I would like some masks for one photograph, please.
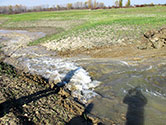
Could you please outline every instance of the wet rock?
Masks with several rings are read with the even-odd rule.
[[[58,94],[62,95],[62,96],[67,98],[67,96],[68,98],[70,94],[66,91],[64,89],[60,88],[60,92],[59,90]]]
[[[101,123],[101,119],[100,119],[95,116],[91,114],[87,114],[87,117],[91,120],[94,125],[99,125],[97,124]]]
[[[0,69],[1,77],[0,84],[0,88],[4,88],[5,89],[0,89],[0,101],[2,105],[7,100],[11,97],[11,96],[15,98],[16,97],[15,101],[8,106],[12,108],[12,109],[7,112],[3,113],[1,109],[0,108],[1,114],[2,112],[4,116],[0,118],[0,124],[6,124],[4,123],[15,125],[15,124],[19,124],[20,122],[24,124],[28,123],[43,124],[63,124],[68,121],[74,117],[81,115],[84,111],[85,110],[84,106],[83,106],[75,101],[73,97],[67,91],[62,88],[60,89],[58,93],[56,93],[57,89],[58,88],[51,89],[41,85],[43,85],[43,84],[39,82],[34,82],[30,77],[29,79],[26,75],[22,75],[26,73],[19,74],[22,76],[12,77],[10,77],[10,75],[3,73]],[[4,67],[3,70],[5,70]],[[8,110],[4,109],[2,110],[4,110]]]
[[[28,47],[27,45],[32,39],[35,40],[35,34],[27,32],[22,32],[6,31],[6,33],[0,32],[0,36],[3,36],[9,38],[7,41],[3,41],[4,46],[2,50],[5,56],[6,56],[3,62],[11,65],[20,71],[19,75],[20,80],[24,80],[20,82],[18,78],[15,82],[11,82],[13,88],[10,90],[14,93],[12,97],[16,98],[16,103],[17,101],[18,105],[13,107],[17,109],[21,109],[22,112],[17,113],[22,116],[26,114],[36,123],[47,124],[52,123],[52,119],[56,119],[54,124],[57,124],[66,122],[76,115],[81,116],[85,110],[85,107],[79,102],[81,101],[87,104],[87,100],[88,100],[97,95],[92,89],[99,85],[99,82],[92,80],[87,71],[81,67],[76,65],[72,60],[62,59],[57,57],[53,57],[55,53],[48,51],[43,47],[38,46],[32,47]],[[42,87],[35,83],[39,83],[44,86]],[[58,86],[57,83],[62,83],[62,86]],[[7,84],[9,84],[11,80],[9,78]],[[71,87],[72,95],[69,90]],[[39,33],[37,37],[41,37]],[[73,91],[72,88],[76,88]]]

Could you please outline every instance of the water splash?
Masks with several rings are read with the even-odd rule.
[[[38,58],[28,59],[20,59],[27,67],[30,72],[34,74],[41,75],[46,78],[48,79],[52,78],[56,81],[60,81],[60,83],[66,85],[66,86],[71,92],[74,97],[76,97],[84,103],[85,103],[89,102],[87,101],[98,94],[94,92],[94,88],[98,86],[101,83],[98,81],[92,80],[88,72],[83,68],[79,66],[75,63],[64,59],[47,57],[36,57]]]

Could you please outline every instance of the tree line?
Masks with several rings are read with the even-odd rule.
[[[62,10],[77,9],[104,9],[102,8],[106,7],[103,2],[97,2],[96,0],[92,1],[93,0],[89,0],[85,2],[83,2],[69,3],[65,5],[58,5],[54,6],[56,5],[49,7],[51,6],[46,5],[38,6],[28,7],[21,5],[17,5],[11,6],[13,5],[7,6],[0,6],[0,14],[14,14],[28,12],[32,12],[47,11],[55,11]]]
[[[115,0],[115,7],[123,7],[123,0]],[[125,3],[125,7],[130,7],[131,5],[131,4],[130,0],[127,0],[126,5]]]
[[[38,6],[28,7],[21,5],[17,5],[11,6],[13,5],[7,6],[0,6],[0,14],[15,14],[28,12],[32,12],[49,11],[54,11],[63,10],[80,9],[92,9],[90,10],[97,9],[105,9],[118,8],[127,7],[125,8],[132,7],[139,7],[152,6],[156,6],[153,3],[149,4],[147,4],[131,6],[131,4],[130,0],[127,1],[125,5],[123,5],[123,0],[115,0],[115,4],[112,6],[104,6],[106,5],[102,2],[98,2],[95,0],[89,0],[85,2],[83,2],[69,3],[65,5],[58,5],[54,6],[56,5],[49,7],[51,6],[46,5]]]

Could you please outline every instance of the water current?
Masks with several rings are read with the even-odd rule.
[[[91,113],[96,115],[102,118],[115,121],[115,123],[119,124],[123,124],[144,125],[142,124],[149,125],[164,125],[166,122],[166,58],[159,58],[157,59],[150,59],[138,61],[127,61],[108,59],[88,59],[80,62],[85,69],[91,74],[92,78],[97,80],[102,83],[95,89],[95,92],[99,94],[92,102]]]
[[[31,47],[27,47],[28,40],[26,41],[23,39],[28,38],[44,37],[44,35],[40,33],[32,33],[25,31],[10,31],[0,30],[0,41],[5,47],[1,49],[9,56],[13,59],[17,60],[19,66],[21,67],[21,65],[27,69],[33,74],[41,75],[46,78],[50,80],[54,80],[66,85],[73,92],[73,96],[78,97],[82,100],[83,103],[91,103],[91,107],[89,110],[91,113],[105,120],[106,124],[110,124],[112,120],[117,124],[150,125],[164,125],[166,122],[166,58],[145,59],[141,56],[141,60],[137,61],[126,59],[121,59],[117,60],[109,58],[110,59],[76,58],[67,58],[56,57],[56,54],[46,50],[39,46]],[[5,61],[17,67],[15,61],[10,62],[7,60]],[[13,32],[17,33],[17,38],[14,37]],[[11,38],[4,34],[6,34],[13,35]],[[23,36],[26,34],[27,37]],[[17,46],[21,44],[21,46]]]

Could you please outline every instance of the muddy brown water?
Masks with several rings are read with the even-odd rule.
[[[164,57],[152,58],[146,59],[143,57],[138,61],[126,58],[122,59],[106,58],[105,59],[97,58],[94,59],[89,57],[87,58],[78,57],[74,58],[57,58],[55,53],[49,52],[43,48],[39,46],[31,47],[27,47],[26,45],[28,41],[23,46],[19,47],[16,51],[12,52],[12,58],[17,60],[19,66],[23,65],[34,73],[48,77],[51,76],[51,77],[55,76],[53,79],[61,80],[68,72],[80,69],[71,76],[74,78],[70,78],[73,83],[80,88],[79,93],[81,94],[82,89],[86,90],[84,95],[89,97],[97,94],[97,96],[93,98],[91,103],[93,104],[89,112],[103,119],[106,124],[110,124],[112,120],[115,124],[120,124],[149,125],[164,125],[166,122],[166,58]],[[11,51],[10,46],[17,49],[17,44],[13,44],[13,42],[11,39],[4,37],[5,35],[1,35],[4,36],[0,38],[0,42],[3,41],[10,42],[8,50],[6,50],[6,55]],[[24,31],[16,31],[17,34],[18,32],[21,39],[22,34],[26,35],[31,37],[31,33]],[[8,34],[14,31],[6,31],[0,30],[1,34]],[[100,81],[100,85],[95,88],[95,80]],[[94,89],[95,93],[96,94],[92,94],[88,89]],[[43,37],[43,34],[39,33],[38,36]],[[9,63],[13,64],[11,65],[16,65],[14,61]],[[15,42],[19,44],[19,40],[15,40]]]
[[[124,60],[126,61],[121,60],[105,59],[88,59],[80,62],[91,75],[95,79],[102,82],[100,86],[98,86],[95,90],[100,96],[96,97],[92,102],[94,107],[91,109],[91,113],[99,117],[107,120],[111,120],[118,124],[125,124],[144,125],[142,124],[149,125],[164,125],[166,122],[166,58],[150,59],[144,61],[143,57],[141,61]]]

